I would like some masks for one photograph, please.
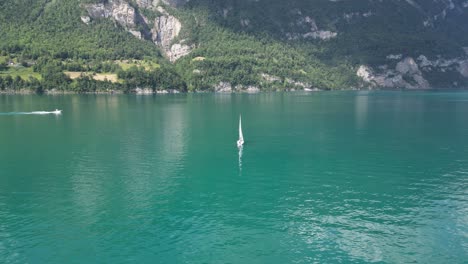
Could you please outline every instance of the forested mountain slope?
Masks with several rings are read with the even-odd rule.
[[[37,90],[64,89],[81,92],[110,89],[131,91],[138,87],[153,91],[165,89],[188,90],[230,90],[335,89],[364,88],[370,87],[420,89],[425,88],[448,88],[468,86],[468,0],[462,0],[341,0],[294,0],[288,1],[266,0],[61,0],[5,0],[0,3],[0,89],[17,89],[25,87]]]

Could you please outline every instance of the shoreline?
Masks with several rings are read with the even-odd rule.
[[[158,90],[154,91],[146,90],[142,91],[137,89],[128,92],[117,90],[104,91],[86,92],[81,92],[58,90],[45,91],[42,93],[38,93],[34,91],[26,89],[14,90],[0,90],[0,95],[144,95],[158,95],[181,94],[221,94],[225,95],[230,94],[250,94],[273,93],[280,93],[284,92],[288,93],[301,92],[307,93],[328,92],[341,91],[345,92],[350,91],[389,91],[393,92],[438,91],[452,92],[459,91],[468,91],[468,88],[441,88],[419,89],[396,89],[378,88],[368,89],[364,88],[360,89],[352,88],[354,89],[337,89],[333,90],[327,89],[313,89],[306,90],[301,89],[269,90],[247,91],[212,91],[208,90],[188,91],[181,91],[173,89],[169,90]]]
[[[189,91],[181,91],[174,89],[156,90],[154,91],[150,89],[141,89],[137,88],[127,92],[119,90],[100,91],[88,92],[80,92],[61,90],[47,90],[42,93],[38,93],[35,91],[27,89],[11,90],[0,90],[0,95],[31,95],[35,94],[40,95],[56,95],[79,94],[84,94],[82,95],[91,94],[104,94],[108,95],[116,94],[149,95],[181,94],[201,93],[226,94],[253,94],[273,92],[275,93],[280,92],[312,92],[331,91],[333,90],[317,89],[300,90],[296,89],[274,90],[260,90],[250,91],[246,90],[220,91],[205,90]],[[344,91],[348,91],[355,90],[357,89],[341,89]]]

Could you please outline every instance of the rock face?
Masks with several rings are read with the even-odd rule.
[[[222,93],[231,93],[235,91],[239,92],[250,93],[256,93],[260,92],[260,89],[258,87],[254,86],[248,86],[238,85],[234,87],[233,87],[231,83],[227,82],[221,82],[216,85],[213,86],[215,92]]]
[[[138,95],[144,95],[163,94],[177,94],[181,92],[175,89],[174,89],[154,90],[149,88],[141,88],[137,87],[136,89],[132,90],[132,92]]]
[[[421,12],[425,13],[427,16],[423,23],[424,27],[433,27],[436,23],[444,20],[454,14],[458,14],[463,13],[463,9],[468,7],[467,1],[461,0],[463,1],[451,0],[433,0],[438,6],[437,12],[428,12],[421,7],[422,6],[418,4],[413,0],[405,0],[410,4]],[[423,1],[419,1],[423,3]]]
[[[86,24],[88,25],[91,21],[91,18],[88,16],[81,16],[81,21]]]
[[[396,71],[404,75],[420,75],[421,73],[418,66],[412,57],[408,57],[403,60],[397,63],[396,67]]]
[[[424,78],[424,74],[430,74],[435,71],[443,73],[448,72],[458,72],[462,78],[468,78],[468,58],[446,59],[429,60],[426,56],[421,55],[415,60],[411,57],[406,57],[397,63],[394,69],[390,69],[388,65],[379,66],[378,69],[374,69],[368,66],[361,65],[358,70],[356,75],[371,87],[399,88],[412,89],[427,89],[432,88],[431,84]],[[387,56],[387,60],[395,60],[396,58],[392,56]]]
[[[126,2],[119,0],[110,0],[109,2],[103,3],[86,5],[85,7],[89,14],[93,18],[112,18],[118,23],[122,26],[127,29],[134,29],[136,26],[136,18],[135,13],[136,15],[135,9]]]
[[[141,89],[143,88],[136,88],[135,91],[136,94],[143,95],[153,94],[155,92],[151,89],[145,88]]]
[[[153,41],[160,44],[164,49],[169,50],[171,45],[172,40],[178,36],[182,27],[180,21],[174,17],[169,15],[164,15],[156,18],[152,31],[153,35]]]
[[[372,11],[368,11],[366,12],[358,12],[346,13],[343,15],[343,19],[349,23],[350,22],[355,19],[363,18],[367,18],[372,16],[374,15]]]
[[[240,90],[242,91],[243,90],[248,93],[259,93],[260,91],[260,89],[258,87],[254,86],[248,86],[244,88],[245,87],[240,86],[239,89]]]
[[[417,89],[429,89],[430,87],[429,83],[423,76],[417,64],[412,57],[408,57],[398,62],[394,70],[390,69],[385,69],[381,74],[376,74],[370,67],[362,65],[358,68],[357,75],[360,77],[366,82],[371,84],[371,86],[377,87],[394,88]]]
[[[183,40],[178,43],[173,44],[174,39],[178,37],[181,30],[182,26],[181,22],[175,17],[170,15],[164,10],[163,16],[156,18],[153,26],[151,32],[153,36],[153,40],[156,44],[160,46],[171,62],[173,62],[180,58],[189,54],[193,48],[191,46],[183,44]]]
[[[293,80],[289,78],[286,78],[285,80],[287,83],[300,88],[305,89],[313,89],[313,88],[311,84],[298,81]]]
[[[370,67],[363,65],[361,65],[358,70],[357,72],[357,76],[361,78],[364,82],[371,83],[374,81],[372,80],[376,77],[373,74],[372,70]]]
[[[174,7],[178,7],[182,6],[188,2],[190,1],[188,0],[136,0],[137,5],[143,8],[155,7],[161,5],[161,4],[165,4]]]
[[[286,33],[286,37],[290,40],[305,39],[311,38],[314,39],[329,40],[333,38],[337,37],[338,33],[330,31],[324,30],[320,30],[315,20],[308,16],[303,17],[299,17],[296,22],[297,27],[306,28],[306,32],[302,33]],[[297,15],[302,15],[301,11],[297,11]]]
[[[143,18],[128,2],[120,0],[110,0],[106,3],[92,4],[86,5],[84,6],[90,16],[80,17],[85,24],[89,24],[91,22],[91,18],[95,19],[106,18],[111,18],[124,28],[126,30],[134,36],[142,40],[144,36],[144,32],[145,26],[143,30],[139,29],[139,27],[143,23]]]
[[[220,82],[220,83],[214,86],[214,88],[215,92],[222,93],[230,93],[234,90],[232,90],[232,85],[228,82]]]
[[[460,74],[466,78],[468,78],[468,60],[466,60],[461,62],[460,61],[458,68],[458,72],[459,70]]]
[[[448,59],[450,60],[440,58],[436,60],[431,61],[425,55],[420,55],[417,59],[421,68],[425,71],[431,71],[435,69],[438,69],[443,72],[454,70],[458,71],[464,78],[468,78],[468,58],[464,58]]]
[[[170,61],[174,62],[180,58],[190,54],[194,47],[188,45],[177,43],[173,45],[172,44],[170,51],[166,51],[167,56],[169,57]]]
[[[90,17],[81,17],[82,21],[87,24],[91,23],[91,18],[95,19],[104,18],[111,18],[124,28],[134,36],[140,39],[151,39],[156,45],[160,46],[163,52],[172,63],[178,59],[189,54],[194,47],[186,44],[184,39],[174,43],[182,28],[182,23],[175,17],[171,15],[159,5],[164,4],[175,6],[179,6],[185,4],[189,0],[137,0],[136,2],[140,8],[149,8],[157,10],[161,15],[152,22],[141,14],[125,0],[109,0],[105,3],[89,4],[84,6]]]

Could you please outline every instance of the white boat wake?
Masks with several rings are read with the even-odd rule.
[[[24,112],[14,112],[0,113],[0,115],[47,115],[51,114],[56,115],[60,115],[62,114],[62,110],[55,109],[57,110],[53,111],[42,111]]]

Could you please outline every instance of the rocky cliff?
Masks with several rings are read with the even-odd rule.
[[[440,58],[433,60],[429,60],[425,55],[420,55],[416,60],[411,57],[402,58],[401,54],[398,55],[391,55],[387,56],[389,63],[372,68],[366,65],[361,65],[357,71],[357,75],[364,81],[367,86],[372,87],[416,89],[443,88],[446,87],[438,87],[428,81],[424,76],[428,76],[435,75],[439,76],[450,73],[450,79],[448,84],[452,87],[457,87],[461,84],[457,81],[468,78],[468,57],[463,57],[452,59],[446,59]],[[391,61],[397,61],[396,64]],[[393,63],[394,67],[391,66]]]
[[[185,44],[185,40],[180,40],[176,43],[173,42],[179,35],[182,28],[181,22],[175,17],[171,15],[162,7],[158,6],[157,9],[162,15],[156,18],[152,27],[151,34],[152,32],[152,40],[160,46],[170,61],[174,62],[178,59],[189,54],[194,47]]]
[[[189,2],[191,0],[135,0],[138,6],[144,8],[150,8],[159,6],[163,5],[167,5],[173,7],[180,7]]]
[[[112,18],[119,24],[133,35],[138,38],[142,38],[142,34],[137,28],[138,23],[140,22],[139,15],[133,7],[128,3],[124,1],[118,0],[112,0],[105,3],[101,3],[86,5],[85,6],[89,16],[82,16],[82,21],[87,24],[90,24],[91,18],[95,19],[104,18]]]
[[[163,52],[170,61],[174,62],[178,59],[189,54],[192,50],[194,46],[185,44],[185,40],[176,40],[179,36],[182,26],[181,22],[160,5],[167,5],[177,7],[186,3],[188,1],[180,0],[137,0],[136,2],[139,8],[144,9],[148,9],[158,13],[158,15],[153,21],[143,15],[138,9],[134,7],[126,0],[110,0],[105,3],[89,4],[83,6],[87,11],[89,16],[80,17],[84,23],[89,24],[94,19],[107,18],[112,19],[130,33],[136,37],[141,39],[145,38],[151,40],[160,47]]]

